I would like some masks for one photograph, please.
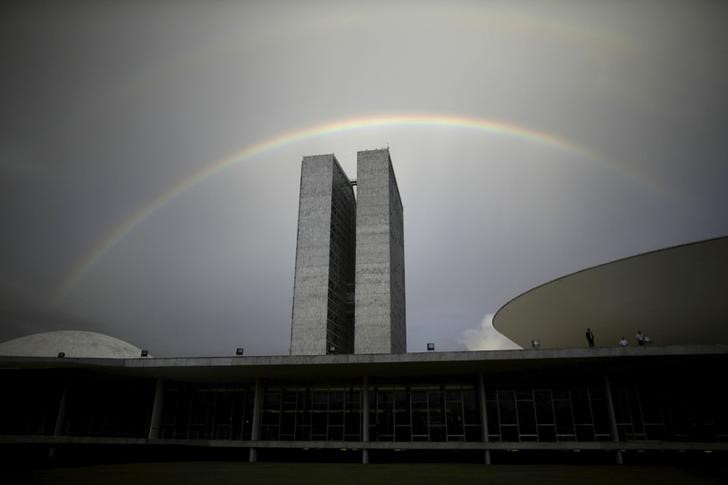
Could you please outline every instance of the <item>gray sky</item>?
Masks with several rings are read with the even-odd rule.
[[[300,161],[304,155],[334,152],[351,178],[356,178],[356,150],[389,146],[404,205],[408,351],[423,351],[426,342],[436,342],[440,351],[493,342],[483,322],[509,299],[538,284],[586,267],[649,250],[728,234],[728,93],[728,4],[716,2],[374,2],[76,2],[2,4],[0,16],[0,341],[42,331],[73,329],[100,331],[124,339],[157,355],[227,355],[242,345],[248,354],[288,353]],[[393,124],[341,124],[341,120],[398,119]],[[281,142],[251,153],[243,151],[277,137]],[[297,138],[290,134],[320,126],[325,128]]]

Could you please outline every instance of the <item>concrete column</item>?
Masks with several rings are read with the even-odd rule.
[[[161,378],[156,380],[152,409],[152,411],[148,436],[149,439],[159,439],[160,437],[162,413],[163,409],[164,387],[164,382]]]
[[[478,377],[479,395],[480,411],[482,435],[482,441],[487,443],[489,441],[488,430],[487,410],[484,377],[481,372]],[[484,461],[486,465],[491,465],[491,457],[490,450],[486,449],[484,453]]]
[[[251,434],[251,440],[256,441],[260,440],[261,422],[263,398],[263,390],[261,380],[258,376],[255,382],[253,418]],[[257,449],[251,446],[249,453],[249,462],[253,463],[257,461]]]
[[[362,441],[365,443],[369,442],[369,411],[368,376],[364,376],[362,386]],[[362,464],[369,464],[369,450],[363,447],[362,452]]]
[[[59,402],[58,410],[55,422],[53,436],[61,436],[65,434],[67,422],[66,419],[66,413],[68,404],[70,389],[70,378],[66,378]],[[56,448],[53,446],[48,449],[48,457],[53,458],[56,454]]]
[[[619,437],[618,433],[611,389],[608,373],[605,371],[603,374],[603,379],[608,410],[612,438],[612,442],[619,443]],[[623,464],[623,457],[619,448],[616,452],[616,462],[619,466]]]
[[[66,412],[68,404],[69,395],[70,391],[70,379],[67,379],[64,386],[61,396],[57,415],[54,428],[54,436],[60,436],[65,434],[66,422]]]

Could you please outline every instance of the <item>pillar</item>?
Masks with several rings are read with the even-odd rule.
[[[54,430],[54,436],[60,436],[65,433],[66,421],[66,413],[68,402],[70,389],[70,380],[66,379],[59,403],[59,406],[55,423]]]
[[[263,398],[263,391],[260,377],[257,377],[255,383],[254,397],[253,418],[251,434],[251,440],[256,441],[260,440],[261,421]],[[257,461],[257,448],[251,447],[249,451],[249,462],[253,463]]]
[[[164,392],[164,381],[161,379],[156,379],[155,390],[153,400],[152,411],[148,436],[149,439],[159,439],[160,437]]]
[[[603,374],[603,379],[608,410],[611,430],[612,442],[619,443],[619,437],[618,433],[611,389],[608,373],[605,371]],[[616,455],[616,462],[619,466],[623,464],[623,458],[621,450],[617,448]]]
[[[489,442],[486,397],[483,372],[481,372],[478,377],[480,411],[482,435],[482,441],[486,443]],[[484,453],[484,461],[486,465],[491,465],[491,457],[490,450],[486,449]]]
[[[365,444],[369,442],[369,411],[368,376],[364,376],[362,386],[362,440]],[[362,448],[362,464],[369,464],[369,450],[366,448]]]
[[[68,404],[70,389],[70,378],[66,378],[59,402],[58,410],[54,426],[53,437],[65,435],[67,422],[66,419],[66,413]],[[48,449],[48,457],[53,458],[57,452],[55,446]]]

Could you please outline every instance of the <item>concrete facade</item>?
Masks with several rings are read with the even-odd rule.
[[[355,235],[355,199],[351,184],[334,156],[330,155],[305,156],[302,163],[299,207],[290,352],[294,355],[323,355],[331,351],[343,353],[353,353],[353,315],[350,294],[353,288]]]
[[[406,353],[406,330],[403,225],[403,213],[401,200],[388,149],[357,152],[357,197],[355,311],[355,353]]]

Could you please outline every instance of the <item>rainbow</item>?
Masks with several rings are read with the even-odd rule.
[[[433,127],[453,127],[479,131],[490,135],[506,137],[571,153],[581,157],[595,159],[594,154],[583,148],[562,138],[522,126],[486,119],[449,115],[425,114],[391,114],[338,120],[280,134],[253,144],[220,160],[212,163],[166,190],[153,199],[130,214],[94,245],[92,250],[77,261],[56,292],[56,301],[69,293],[90,271],[103,258],[127,235],[161,208],[201,182],[220,173],[234,165],[271,150],[310,138],[369,128],[412,126]]]

